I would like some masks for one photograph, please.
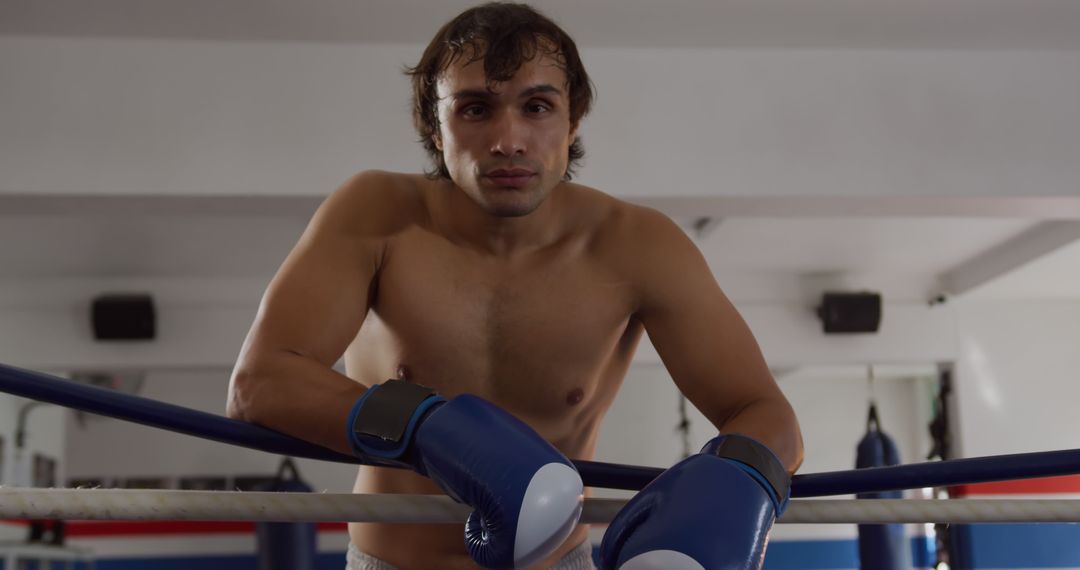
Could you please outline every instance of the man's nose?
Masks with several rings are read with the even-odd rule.
[[[527,150],[526,140],[528,135],[527,127],[524,123],[524,119],[511,112],[499,113],[494,123],[491,151],[493,155],[509,156],[524,155]]]

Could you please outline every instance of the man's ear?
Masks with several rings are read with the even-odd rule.
[[[437,131],[432,133],[431,139],[435,147],[438,151],[442,152],[443,150],[442,140],[439,132]]]

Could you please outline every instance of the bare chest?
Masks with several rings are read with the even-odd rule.
[[[541,420],[565,414],[568,409],[583,408],[613,396],[641,332],[631,321],[631,300],[627,286],[573,244],[543,252],[524,260],[502,261],[461,249],[440,240],[419,236],[397,245],[378,277],[377,290],[371,311],[352,349],[351,363],[374,374],[389,374],[429,385],[448,395],[467,392],[485,396],[520,414]]]

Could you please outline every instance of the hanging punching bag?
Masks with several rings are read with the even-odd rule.
[[[316,561],[316,528],[314,523],[278,523],[258,522],[256,528],[258,570],[314,570]],[[285,458],[281,464],[274,481],[260,490],[276,492],[311,492],[312,488],[302,481],[291,458]]]
[[[861,568],[865,570],[908,570],[912,568],[910,548],[902,524],[859,524],[858,528],[859,538],[859,551]],[[857,446],[856,469],[897,465],[901,462],[894,441],[880,429],[876,406],[871,403],[867,424],[867,432]],[[859,493],[857,499],[899,499],[902,495],[901,490],[875,493]]]

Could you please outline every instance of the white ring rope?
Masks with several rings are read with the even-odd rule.
[[[0,488],[0,519],[127,520],[271,521],[282,522],[343,522],[464,523],[471,509],[442,496],[375,494],[341,494],[105,489],[68,489]],[[1080,500],[1010,500],[1006,499],[918,500],[893,499],[825,500],[793,500],[779,523],[931,523],[1080,522]],[[586,499],[581,523],[607,523],[627,501],[622,499]]]

